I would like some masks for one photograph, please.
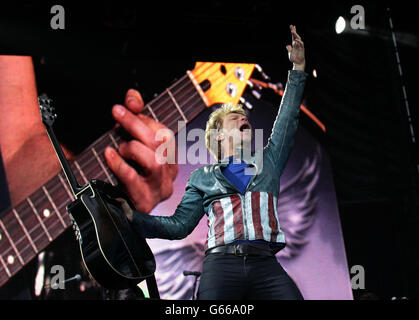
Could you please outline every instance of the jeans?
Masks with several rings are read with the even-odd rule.
[[[198,300],[303,300],[303,297],[296,285],[279,263],[275,256],[261,256],[257,255],[241,256],[236,256],[232,254],[214,253],[205,256],[201,278],[198,293]]]

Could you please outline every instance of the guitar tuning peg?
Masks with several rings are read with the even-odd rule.
[[[262,91],[263,88],[262,85],[258,84],[260,83],[255,83],[254,85],[255,87],[258,91]]]
[[[239,98],[241,99],[239,99],[241,103],[245,105],[249,110],[253,109],[253,105],[247,101],[242,97]]]
[[[280,90],[284,89],[283,88],[283,84],[280,82],[276,82],[278,83],[275,83],[276,88]]]
[[[261,98],[261,94],[260,92],[256,90],[252,90],[251,92],[255,98],[259,100]]]
[[[260,65],[256,64],[255,67],[260,74],[261,72],[262,77],[266,80],[270,80],[271,79],[263,70]]]

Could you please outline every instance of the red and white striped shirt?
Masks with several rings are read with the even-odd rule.
[[[240,240],[263,240],[274,243],[285,243],[285,238],[284,234],[280,228],[277,209],[277,197],[266,192],[248,191],[244,195],[236,194],[232,195],[213,201],[209,208],[208,217],[208,223],[209,229],[205,246],[205,250],[215,247],[231,243]]]

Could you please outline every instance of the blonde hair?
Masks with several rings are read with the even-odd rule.
[[[231,113],[237,113],[242,115],[247,116],[246,112],[241,104],[233,104],[230,103],[226,104],[222,104],[220,107],[210,114],[209,119],[206,124],[206,128],[205,132],[206,138],[206,147],[215,158],[219,161],[221,160],[221,151],[220,142],[216,140],[215,136],[213,134],[215,129],[217,132],[222,128],[223,120],[225,116]]]

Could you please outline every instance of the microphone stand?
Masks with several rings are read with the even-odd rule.
[[[76,274],[76,275],[63,281],[58,284],[56,284],[57,286],[56,288],[52,285],[51,284],[51,283],[44,285],[44,289],[51,289],[55,290],[55,289],[59,289],[59,285],[68,283],[69,282],[75,281],[79,281],[81,280],[81,276],[78,274]]]
[[[192,300],[197,300],[196,297],[196,287],[198,279],[201,274],[200,272],[196,272],[188,271],[184,270],[186,271],[183,271],[184,276],[188,276],[191,275],[195,276],[195,279],[193,287]]]
[[[195,279],[193,289],[193,293],[192,300],[197,300],[196,297],[196,287],[198,279],[199,276],[195,276]]]

